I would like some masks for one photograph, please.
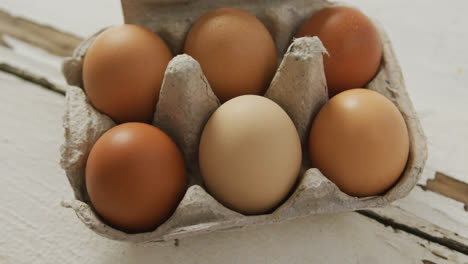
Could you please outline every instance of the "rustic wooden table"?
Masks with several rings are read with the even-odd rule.
[[[281,224],[269,225],[232,232],[220,232],[183,239],[174,243],[136,245],[112,241],[99,237],[83,225],[70,210],[60,207],[60,200],[72,198],[72,193],[64,173],[58,166],[59,150],[63,134],[61,119],[63,108],[65,83],[60,72],[62,57],[69,55],[81,39],[108,25],[122,23],[120,4],[117,0],[46,1],[0,0],[0,118],[2,122],[0,136],[0,263],[215,263],[468,263],[468,139],[468,52],[466,48],[468,44],[468,2],[464,0],[438,1],[386,1],[356,0],[352,3],[381,22],[389,33],[405,74],[407,87],[428,137],[429,158],[421,180],[409,196],[385,208],[304,218]]]

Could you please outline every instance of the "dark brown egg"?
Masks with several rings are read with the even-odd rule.
[[[381,62],[382,50],[380,40],[376,29],[371,20],[358,10],[350,7],[330,7],[319,11],[303,24],[296,35],[296,37],[311,36],[318,36],[330,55],[324,55],[324,65],[328,88],[331,96],[343,91],[354,88],[364,87],[371,80],[378,70]]]
[[[106,29],[92,44],[85,55],[83,67],[83,78],[85,91],[93,106],[119,123],[128,122],[151,122],[167,65],[172,58],[170,50],[161,38],[152,32],[142,27],[134,25],[122,25]]]
[[[115,127],[103,134],[93,147],[88,158],[86,168],[86,185],[89,196],[94,207],[101,217],[111,225],[123,231],[131,233],[149,231],[155,228],[166,220],[173,213],[183,196],[186,186],[185,168],[182,155],[176,145],[164,132],[150,125],[141,123],[126,123]]]

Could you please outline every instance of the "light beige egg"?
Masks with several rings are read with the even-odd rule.
[[[257,214],[266,213],[277,207],[288,195],[295,183],[300,169],[302,156],[300,140],[296,129],[292,121],[284,110],[274,102],[264,97],[253,95],[244,95],[230,100],[219,107],[210,118],[205,127],[201,137],[199,152],[199,160],[202,176],[207,189],[216,199],[229,208],[244,214]]]

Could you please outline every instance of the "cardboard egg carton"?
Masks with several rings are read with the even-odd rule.
[[[303,147],[303,167],[296,186],[289,198],[272,212],[264,215],[244,216],[225,207],[213,198],[204,188],[198,165],[198,146],[202,130],[207,120],[220,104],[210,87],[198,63],[188,55],[177,55],[168,65],[155,111],[153,125],[165,131],[176,143],[183,153],[187,169],[188,187],[184,197],[171,217],[152,232],[128,234],[108,226],[95,212],[90,202],[85,185],[85,167],[87,157],[93,145],[104,132],[116,125],[110,118],[96,110],[89,102],[82,87],[82,61],[88,47],[100,32],[83,42],[63,64],[63,72],[69,84],[63,121],[65,133],[61,162],[73,189],[75,199],[61,202],[63,206],[73,209],[80,220],[88,227],[100,235],[116,240],[138,242],[148,242],[165,241],[195,234],[284,221],[309,215],[332,213],[384,206],[407,195],[417,182],[424,166],[427,154],[426,139],[415,111],[406,91],[402,74],[388,37],[380,25],[376,24],[383,48],[383,56],[380,70],[367,87],[386,96],[400,109],[409,130],[410,144],[409,159],[405,171],[397,183],[382,196],[359,198],[349,196],[342,192],[317,169],[310,167],[306,146],[309,130],[314,117],[328,99],[322,56],[326,51],[319,39],[309,37],[292,40],[295,33],[302,23],[316,11],[335,4],[321,0],[196,0],[121,0],[126,23],[141,25],[160,35],[170,47],[174,54],[182,54],[185,36],[193,23],[203,14],[210,10],[221,7],[238,7],[255,14],[266,26],[275,40],[280,62],[279,67],[265,96],[279,104],[290,116],[297,128]]]

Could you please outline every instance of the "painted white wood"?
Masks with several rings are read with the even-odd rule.
[[[465,254],[468,247],[468,239],[458,233],[454,233],[442,228],[434,223],[414,215],[414,214],[395,205],[394,205],[383,208],[377,208],[365,211],[363,214],[367,215],[371,212],[378,215],[380,221],[384,223],[388,223],[391,221],[397,222],[399,226],[393,225],[394,229],[395,228],[414,233],[421,231],[424,235],[417,233],[418,235],[426,238],[430,235],[432,241],[444,241],[444,243],[452,243],[448,240],[458,243],[460,245],[466,245]],[[463,226],[459,231],[462,232],[466,232],[467,226]],[[452,219],[445,216],[439,220],[446,221],[448,219]],[[458,250],[464,250],[459,248],[457,246]]]
[[[64,100],[62,96],[7,74],[0,73],[0,119],[3,123],[0,139],[0,199],[2,203],[0,247],[0,263],[205,263],[423,263],[422,260],[429,260],[435,263],[468,263],[468,256],[404,232],[394,230],[358,213],[347,213],[299,219],[279,225],[270,225],[228,232],[221,232],[181,239],[177,247],[173,243],[136,245],[111,241],[98,236],[81,224],[72,211],[59,207],[60,199],[71,198],[70,188],[62,170],[58,166],[58,148],[62,137],[61,114]]]
[[[3,39],[9,45],[9,49],[0,45],[0,63],[5,64],[23,71],[28,75],[38,76],[44,78],[60,91],[65,92],[67,84],[61,72],[61,66],[63,58],[51,54],[43,50],[8,36],[4,36]]]
[[[468,213],[464,209],[464,204],[433,192],[423,190],[419,187],[415,187],[409,195],[405,198],[394,202],[393,206],[400,208],[409,214],[419,218],[423,219],[449,231],[465,238],[468,239]],[[397,215],[393,218],[405,223],[405,219],[399,219]]]
[[[49,25],[65,32],[73,33],[82,37],[88,36],[96,32],[100,29],[107,26],[121,24],[123,23],[123,17],[121,9],[120,0],[81,0],[77,1],[73,0],[43,0],[39,1],[33,0],[0,0],[0,8],[5,10],[16,16],[21,16],[45,25]]]

